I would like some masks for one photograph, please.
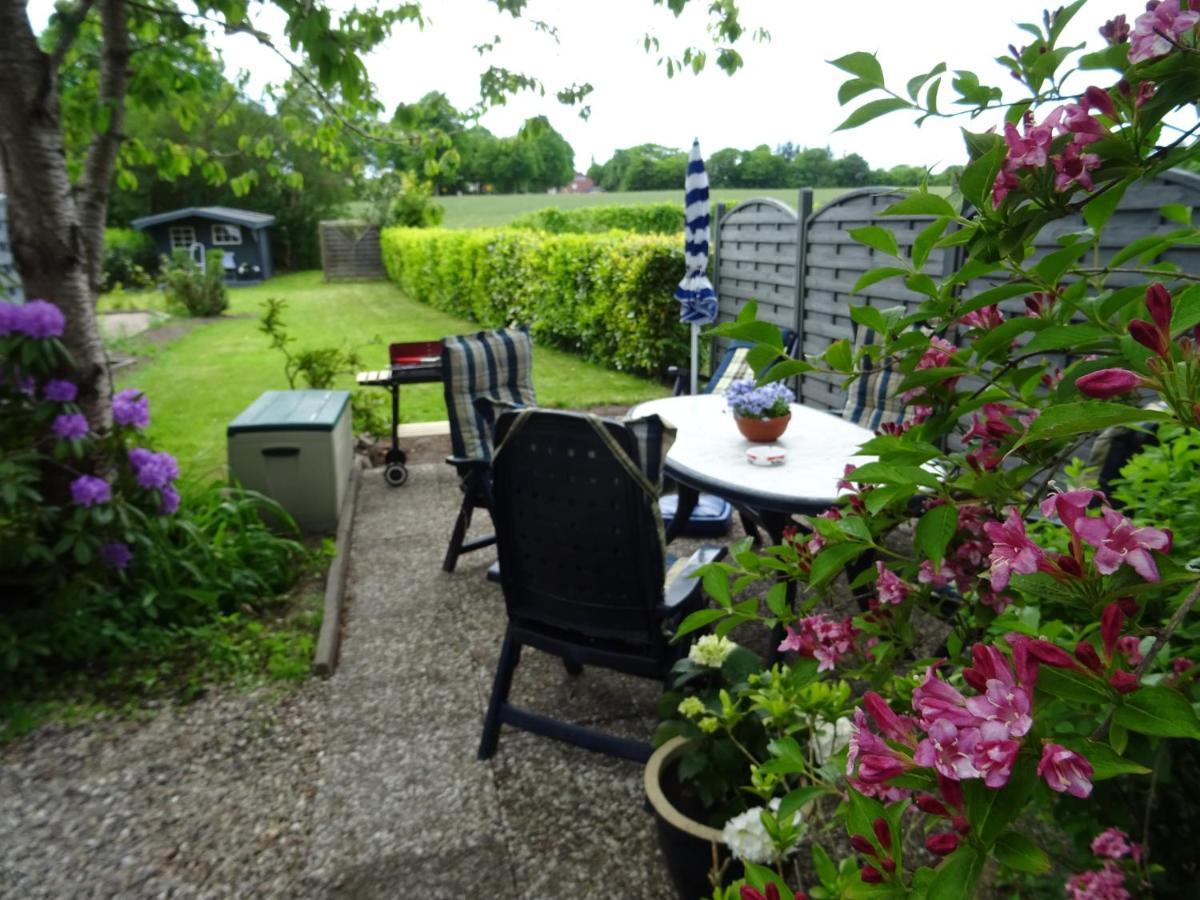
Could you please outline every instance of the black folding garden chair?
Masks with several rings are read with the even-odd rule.
[[[464,496],[443,564],[445,572],[454,571],[459,555],[495,544],[494,534],[467,542],[465,538],[475,509],[491,507],[492,415],[494,408],[532,406],[535,402],[532,380],[532,347],[528,332],[517,329],[505,329],[450,337],[443,339],[442,358],[443,383],[453,454],[445,460],[456,468]]]
[[[478,753],[483,760],[495,752],[502,723],[603,753],[644,762],[650,754],[650,745],[542,715],[513,705],[507,697],[524,646],[560,656],[573,675],[584,666],[598,666],[662,680],[687,644],[671,645],[670,637],[679,621],[702,602],[699,580],[691,575],[697,567],[720,556],[720,548],[704,547],[689,559],[667,564],[656,502],[663,450],[670,435],[656,416],[628,425],[583,414],[538,410],[503,413],[496,428],[497,448],[493,462],[493,516],[498,535],[499,575],[509,619]]]

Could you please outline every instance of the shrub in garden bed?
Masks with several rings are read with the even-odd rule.
[[[683,270],[683,246],[679,238],[616,233],[593,235],[550,235],[523,229],[419,229],[389,228],[381,234],[381,249],[388,275],[412,298],[490,328],[516,323],[529,325],[534,340],[568,350],[617,370],[656,375],[687,357],[687,337],[673,293]]]
[[[31,672],[138,654],[140,648],[164,641],[174,630],[203,625],[269,601],[293,583],[304,550],[297,541],[269,532],[259,514],[264,507],[285,522],[287,513],[266,498],[220,485],[180,492],[175,483],[179,469],[169,453],[153,451],[144,435],[150,416],[148,400],[134,388],[121,391],[112,400],[112,421],[102,428],[91,424],[78,406],[77,386],[63,375],[71,370],[71,359],[59,339],[65,321],[56,306],[37,299],[24,305],[0,304],[0,495],[0,682],[27,678]]]
[[[132,229],[106,228],[104,238],[103,290],[109,292],[121,289],[136,289],[152,287],[158,268],[158,256],[153,241],[143,232]]]
[[[840,95],[857,104],[847,128],[896,109],[937,116],[937,87],[958,92],[955,103],[1000,119],[996,129],[966,134],[969,161],[958,183],[973,215],[923,189],[900,200],[851,235],[890,262],[861,276],[859,288],[895,278],[921,297],[916,308],[853,307],[849,317],[878,336],[876,346],[837,341],[819,359],[780,360],[776,342],[755,348],[764,383],[814,370],[852,380],[885,366],[898,380],[908,415],[864,444],[859,466],[846,466],[842,500],[776,546],[757,551],[744,542],[702,574],[717,607],[689,615],[680,633],[713,627],[716,639],[756,622],[780,634],[781,667],[764,673],[729,668],[735,647],[681,664],[660,734],[684,733],[701,749],[733,747],[738,753],[689,757],[688,779],[757,807],[746,881],[714,896],[744,900],[770,896],[938,898],[1065,895],[1073,900],[1194,895],[1197,810],[1195,763],[1200,745],[1197,531],[1190,506],[1200,415],[1200,286],[1162,255],[1200,240],[1187,213],[1164,209],[1171,227],[1126,243],[1104,230],[1127,188],[1198,153],[1195,133],[1162,127],[1163,116],[1193,107],[1200,95],[1200,13],[1193,4],[1167,0],[1100,28],[1107,46],[1078,60],[1058,41],[1081,1],[1020,27],[1037,37],[1001,60],[1030,94],[1014,107],[970,72],[935,67],[892,92],[873,54],[855,52],[833,62],[851,76]],[[1110,499],[1074,455],[1103,427],[1158,424],[1161,444],[1127,466]],[[864,602],[860,613],[846,618],[833,586],[847,569]],[[928,216],[928,224],[903,247],[887,224],[887,216]],[[727,337],[762,341],[751,303],[743,320],[716,328]],[[932,249],[962,247],[956,270],[925,272]],[[1080,96],[1060,96],[1061,74],[1078,66],[1092,82]],[[998,286],[965,298],[960,286],[985,273]],[[1035,256],[1033,241],[1048,226],[1061,235],[1056,246]],[[830,754],[814,739],[843,727],[846,745]],[[822,710],[814,686],[853,691]],[[790,815],[813,802],[805,838],[796,835]],[[1020,296],[1029,312],[1007,315],[1000,303]],[[1081,213],[1087,226],[1064,233],[1063,220]],[[768,586],[765,607],[740,591]],[[794,607],[783,586],[800,586]],[[936,335],[960,333],[956,347]],[[812,866],[793,866],[808,849]],[[1061,370],[1059,352],[1076,354]]]

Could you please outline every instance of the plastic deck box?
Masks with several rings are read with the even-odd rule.
[[[231,477],[246,488],[256,490],[279,502],[306,532],[335,532],[353,461],[353,454],[349,392],[337,390],[266,391],[227,426],[228,462]]]

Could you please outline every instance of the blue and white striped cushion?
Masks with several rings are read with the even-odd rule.
[[[878,364],[877,360],[865,354],[860,357],[859,353],[864,347],[875,344],[875,332],[871,329],[859,326],[856,330],[855,343],[855,356],[863,373],[848,387],[846,400],[842,412],[843,419],[876,431],[885,423],[899,424],[904,421],[905,412],[898,388],[904,376],[891,366]]]
[[[532,382],[532,346],[528,333],[517,328],[448,337],[443,340],[442,360],[444,392],[454,455],[469,459],[490,461],[492,452],[491,428],[486,415],[475,404],[476,398],[487,397],[499,402],[516,406],[532,406],[536,404]]]
[[[622,423],[634,437],[638,455],[636,462],[648,481],[661,493],[664,461],[676,437],[676,429],[666,425],[658,415],[651,415],[640,419],[627,420]]]

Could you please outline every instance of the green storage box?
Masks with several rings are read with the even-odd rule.
[[[335,532],[353,461],[353,446],[349,392],[337,390],[266,391],[227,426],[228,464],[231,477],[245,488],[256,490],[279,502],[292,515],[305,533]]]

